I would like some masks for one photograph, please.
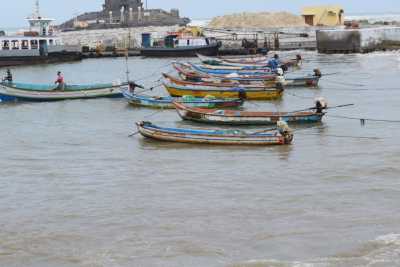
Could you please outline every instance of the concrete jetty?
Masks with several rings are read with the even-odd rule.
[[[323,53],[366,53],[378,50],[392,49],[396,49],[400,48],[400,27],[375,27],[373,28],[351,29],[336,29],[318,30],[316,34],[318,52]]]

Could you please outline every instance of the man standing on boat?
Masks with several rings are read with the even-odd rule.
[[[276,71],[280,66],[279,54],[278,56],[276,53],[272,59],[268,61],[268,66],[274,71]]]
[[[55,84],[59,84],[58,85],[57,89],[59,90],[62,90],[63,91],[65,87],[64,78],[61,72],[59,71],[58,70],[57,77],[57,81],[56,79]]]

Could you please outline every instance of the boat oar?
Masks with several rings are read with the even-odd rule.
[[[342,104],[344,105],[339,105],[331,107],[327,107],[326,109],[333,109],[346,107],[350,106],[354,106],[356,104]]]
[[[259,134],[266,132],[278,130],[277,129],[275,126],[274,128],[264,129],[266,130],[259,131],[252,133],[250,133],[250,135],[254,135]]]
[[[345,104],[341,105],[330,107],[325,108],[326,110],[329,109],[343,108],[344,107],[353,106],[356,104]],[[316,107],[312,107],[310,108],[305,109],[301,110],[300,110],[289,112],[288,113],[288,114],[301,112],[317,109]]]

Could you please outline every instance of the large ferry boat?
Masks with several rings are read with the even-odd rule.
[[[61,38],[55,35],[53,27],[51,25],[53,19],[42,17],[39,10],[39,1],[37,0],[36,3],[36,9],[33,15],[27,19],[29,26],[29,30],[13,35],[4,35],[0,36],[0,67],[33,64],[52,63],[79,60],[81,59],[81,52],[79,47],[68,47],[64,46]]]

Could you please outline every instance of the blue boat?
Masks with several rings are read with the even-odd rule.
[[[230,67],[211,66],[201,65],[189,63],[192,68],[197,71],[204,73],[216,75],[228,75],[233,73],[237,73],[239,75],[248,75],[252,76],[261,75],[268,75],[273,74],[272,70],[270,68],[258,69],[250,70],[252,69],[234,68],[235,67],[229,68]]]
[[[0,82],[0,102],[13,101],[54,101],[72,99],[83,99],[105,97],[121,97],[123,96],[120,88],[122,84],[120,83],[95,84],[87,85],[65,85],[63,89],[59,89],[55,84],[33,84],[9,82]]]
[[[193,107],[188,107],[180,103],[174,103],[176,109],[179,115],[182,119],[187,120],[204,123],[213,124],[242,125],[268,125],[275,124],[279,121],[283,121],[293,123],[315,123],[320,122],[325,115],[324,108],[319,109],[316,107],[300,111],[290,112],[275,112],[230,110],[212,109],[205,109]]]
[[[152,108],[169,109],[175,109],[173,102],[183,103],[188,106],[194,107],[209,108],[223,108],[238,107],[243,104],[243,100],[234,98],[230,99],[218,99],[214,97],[197,98],[192,96],[174,97],[166,97],[152,96],[136,94],[132,92],[128,89],[124,89],[122,92],[124,97],[131,104],[136,106],[140,106]]]
[[[265,146],[270,145],[286,145],[291,143],[293,139],[293,135],[292,130],[288,127],[286,123],[280,121],[277,124],[277,130],[268,130],[251,133],[236,129],[230,130],[197,129],[172,128],[162,127],[155,125],[150,122],[137,122],[138,133],[147,138],[163,141],[198,144],[229,145]]]

